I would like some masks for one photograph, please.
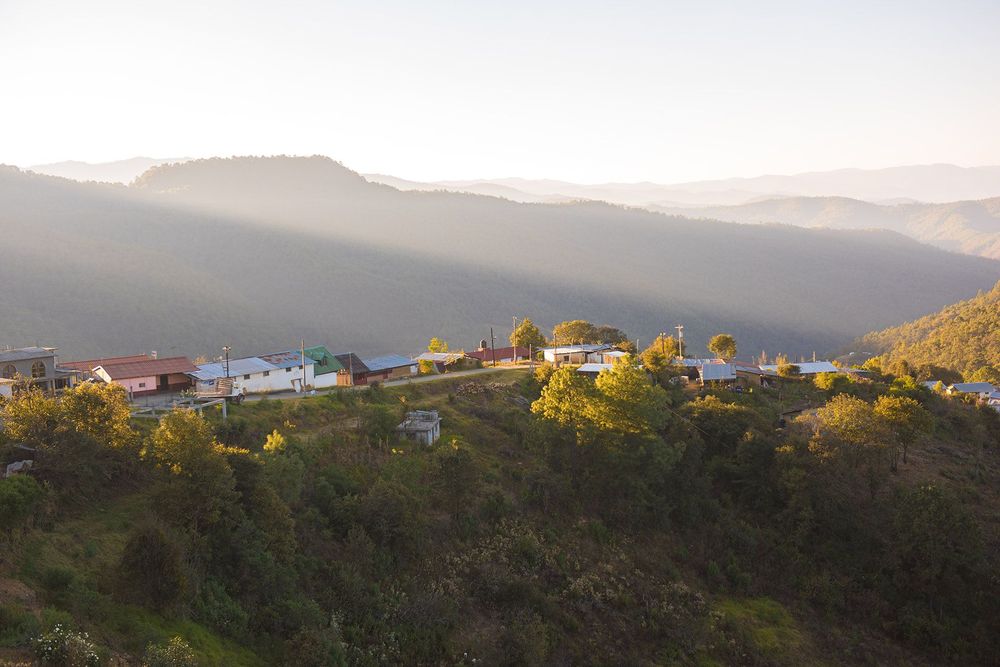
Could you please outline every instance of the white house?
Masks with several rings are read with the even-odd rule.
[[[16,381],[13,379],[4,378],[0,378],[0,397],[10,398],[13,394],[13,387]]]
[[[736,368],[733,363],[710,363],[699,366],[699,376],[700,380],[703,385],[710,382],[733,382],[737,381]]]
[[[228,377],[233,378],[234,391],[246,394],[253,393],[266,393],[289,388],[282,385],[280,376],[284,371],[258,357],[241,358],[228,361]],[[227,377],[227,366],[225,362],[198,365],[198,369],[190,374],[196,380],[196,387],[198,391],[210,391],[214,389],[216,380]]]
[[[307,355],[303,355],[299,349],[271,354],[261,355],[260,359],[279,368],[277,384],[278,388],[274,391],[283,391],[292,390],[301,392],[308,388],[315,386],[315,361]],[[272,373],[271,378],[277,379]]]
[[[581,344],[579,345],[561,345],[552,347],[542,348],[545,361],[552,363],[582,364],[589,363],[604,363],[603,354],[614,349],[612,345],[606,344]]]
[[[440,428],[441,420],[437,411],[413,411],[407,413],[406,418],[396,429],[400,436],[408,440],[429,446],[435,443],[440,437]]]

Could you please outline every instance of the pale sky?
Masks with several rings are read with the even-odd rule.
[[[22,166],[71,159],[99,162],[134,157],[325,154],[361,172],[381,172],[418,180],[515,176],[591,182],[648,180],[662,182],[828,169],[946,162],[970,166],[1000,163],[1000,2],[671,2],[520,2],[279,1],[0,0],[0,162]]]

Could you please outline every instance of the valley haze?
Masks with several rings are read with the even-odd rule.
[[[294,347],[299,339],[367,353],[420,351],[430,336],[442,336],[456,348],[472,349],[493,328],[505,336],[512,316],[531,317],[544,328],[573,317],[616,325],[641,343],[683,322],[692,352],[703,349],[709,336],[723,329],[736,335],[743,350],[800,356],[834,349],[869,331],[917,317],[991,287],[1000,273],[998,261],[937,250],[890,231],[807,229],[783,225],[744,225],[665,214],[601,202],[523,203],[497,197],[445,191],[404,191],[371,181],[328,158],[280,156],[195,160],[151,167],[128,185],[79,182],[7,168],[0,175],[0,220],[7,234],[21,238],[0,268],[0,281],[19,288],[0,293],[0,339],[33,343],[42,331],[67,356],[90,356],[156,350],[163,354],[215,355],[227,343],[244,354]]]

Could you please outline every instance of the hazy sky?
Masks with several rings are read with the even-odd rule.
[[[355,169],[421,179],[511,176],[548,177],[587,182],[615,180],[672,181],[835,168],[945,162],[967,165],[1000,164],[1000,2],[637,2],[501,2],[281,1],[0,0],[0,163],[26,165],[69,159],[105,161],[140,155],[160,157],[248,154],[326,154]]]

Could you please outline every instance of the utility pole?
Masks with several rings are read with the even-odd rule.
[[[661,349],[661,353],[665,358],[665,343],[666,333],[664,332],[660,332]]]
[[[225,377],[228,378],[230,377],[230,369],[229,358],[231,347],[227,345],[223,347],[223,351],[225,355]]]
[[[493,367],[496,367],[497,363],[496,359],[495,342],[493,327],[490,328],[491,340],[491,347],[492,355]]]
[[[513,354],[513,359],[516,365],[518,360],[517,355],[517,347],[518,347],[516,338],[517,320],[516,316],[512,316],[513,327],[512,332],[511,339],[511,343]]]
[[[683,349],[683,335],[684,325],[678,325],[674,328],[676,328],[678,332],[678,337],[679,355],[682,359],[684,358]]]
[[[304,394],[306,390],[306,366],[304,348],[304,339],[300,339],[301,360],[302,368],[302,372],[301,389]]]

